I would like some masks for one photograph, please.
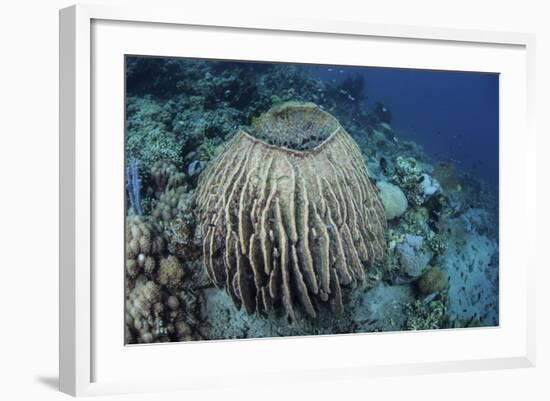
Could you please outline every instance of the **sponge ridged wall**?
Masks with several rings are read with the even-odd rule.
[[[274,310],[282,306],[290,319],[295,321],[297,308],[313,317],[318,315],[319,303],[328,303],[337,311],[343,308],[342,287],[353,288],[364,276],[366,267],[384,253],[384,232],[386,224],[383,208],[375,188],[370,181],[358,147],[334,117],[310,103],[290,103],[271,110],[260,118],[260,128],[274,120],[276,129],[292,133],[291,141],[281,144],[270,144],[260,132],[255,136],[241,130],[232,138],[223,152],[200,177],[196,200],[197,210],[203,238],[204,264],[209,277],[217,286],[226,288],[237,306],[243,305],[248,313]],[[300,121],[299,130],[283,127],[285,121]],[[319,136],[304,127],[324,127]],[[314,144],[299,147],[295,144]]]

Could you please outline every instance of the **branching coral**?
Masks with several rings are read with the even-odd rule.
[[[171,122],[172,111],[170,109],[174,105],[168,102],[164,104],[149,97],[140,98],[136,97],[128,97],[127,104],[127,116],[126,125],[127,133],[125,145],[126,145],[127,160],[135,159],[140,161],[143,171],[149,171],[155,162],[161,160],[165,160],[177,163],[182,161],[181,147],[175,134],[171,132],[168,126]]]
[[[204,263],[209,276],[215,284],[226,288],[238,306],[243,305],[248,313],[271,310],[281,304],[290,320],[295,320],[295,310],[300,308],[314,318],[319,303],[328,302],[338,310],[343,308],[342,289],[354,287],[364,276],[365,268],[384,253],[385,214],[376,190],[370,181],[358,147],[335,118],[312,104],[292,102],[278,106],[259,119],[256,130],[251,134],[241,131],[232,139],[224,151],[200,177],[197,198],[198,215],[203,235]]]
[[[168,292],[155,282],[140,274],[135,281],[134,287],[127,293],[126,302],[126,343],[144,343],[174,341],[187,341],[201,338],[193,328],[198,322],[196,303],[194,296],[185,289],[180,292],[175,292],[173,288]],[[171,273],[166,276],[169,283],[177,277]],[[170,266],[169,271],[175,264],[173,259],[162,265]]]
[[[167,334],[163,329],[165,328],[160,324],[160,318],[163,308],[161,301],[161,296],[159,287],[152,281],[148,281],[142,276],[136,281],[136,285],[128,295],[126,303],[126,323],[130,328],[138,333],[139,342],[150,343]]]
[[[183,185],[186,177],[185,173],[178,170],[177,166],[173,163],[165,160],[159,160],[152,166],[150,174],[155,186],[155,192],[162,192],[166,190],[174,189]]]
[[[134,278],[142,272],[151,275],[156,266],[155,256],[160,254],[164,247],[164,241],[157,235],[156,235],[152,226],[143,216],[128,216],[126,220],[126,272],[130,278]]]
[[[190,217],[192,197],[190,192],[187,187],[183,186],[166,190],[160,197],[153,209],[152,215],[160,229],[162,230],[175,219],[179,218]]]

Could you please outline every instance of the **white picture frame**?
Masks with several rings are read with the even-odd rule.
[[[106,6],[79,5],[60,10],[60,390],[74,396],[179,389],[191,389],[238,385],[237,375],[246,374],[258,383],[285,382],[350,377],[358,380],[375,376],[528,367],[535,365],[534,252],[530,251],[534,244],[536,211],[526,189],[535,186],[535,137],[532,127],[534,104],[534,36],[529,34],[404,26],[377,25],[364,22],[283,19],[249,15],[238,18],[232,16],[188,14],[184,10],[168,10],[156,8],[113,8]],[[500,291],[501,325],[497,328],[296,338],[211,342],[125,347],[118,327],[111,330],[98,330],[119,318],[123,305],[123,286],[107,286],[106,274],[98,272],[98,262],[117,254],[102,253],[99,236],[110,216],[104,213],[102,194],[120,184],[123,169],[120,139],[124,130],[120,114],[123,103],[123,89],[102,68],[114,59],[113,69],[122,68],[120,54],[216,55],[220,58],[267,59],[282,61],[313,60],[316,44],[328,44],[336,37],[344,53],[347,45],[381,44],[385,47],[407,45],[401,49],[414,48],[417,60],[403,61],[404,54],[381,53],[370,62],[386,66],[475,70],[484,69],[503,74],[500,109],[507,112],[501,119],[501,259],[503,276]],[[186,48],[183,54],[175,54],[177,42],[166,37],[189,34],[186,27],[201,38],[200,46]],[[141,360],[151,363],[166,361],[152,376],[142,375],[131,367]],[[262,40],[273,42],[272,55],[253,48],[253,35],[262,35]],[[185,372],[172,374],[169,367],[183,356],[193,362]],[[277,41],[311,41],[310,53],[300,48],[277,46]],[[118,234],[106,236],[112,243],[123,237],[122,217],[107,230]],[[111,130],[113,144],[93,136],[98,128]],[[219,38],[244,41],[222,49],[214,47]],[[108,108],[115,114],[103,111],[103,95],[108,88],[113,90]],[[270,357],[270,366],[258,366],[258,354]],[[429,55],[435,50],[447,56],[435,61]],[[459,64],[452,56],[462,52],[468,57]],[[383,349],[403,350],[396,356],[383,353]],[[332,59],[322,58],[338,65],[338,53],[335,48]],[[284,355],[293,355],[298,359],[289,365]],[[434,348],[423,353],[413,352],[428,345]],[[442,353],[439,349],[451,344],[455,348]],[[108,179],[102,179],[111,171],[121,171]],[[217,355],[221,356],[214,367],[209,362]],[[321,346],[326,353],[324,358],[317,357]],[[105,308],[106,303],[117,304],[111,311]],[[365,63],[358,54],[355,63]],[[223,360],[240,360],[231,364]],[[122,203],[116,196],[112,201]]]

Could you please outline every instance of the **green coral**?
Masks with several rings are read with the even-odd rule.
[[[405,329],[410,330],[428,330],[439,329],[445,327],[445,322],[446,308],[444,302],[441,300],[434,300],[428,303],[426,303],[420,300],[416,300],[415,302],[408,303],[405,307],[405,312],[407,316],[405,325]]]

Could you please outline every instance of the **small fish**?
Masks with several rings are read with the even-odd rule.
[[[207,227],[213,227],[211,228],[216,227],[216,224],[211,223],[207,225],[209,226]]]
[[[328,72],[332,72],[334,70],[332,68],[328,68],[327,70]]]

